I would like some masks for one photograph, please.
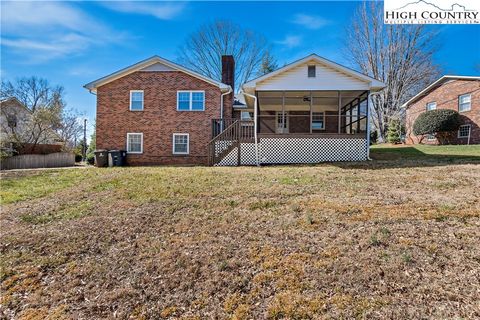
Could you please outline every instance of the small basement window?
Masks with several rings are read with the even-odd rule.
[[[471,135],[470,134],[471,125],[462,125],[459,127],[458,134],[458,138],[467,138]]]
[[[143,153],[143,133],[127,133],[127,152],[130,153],[135,154],[139,154]]]
[[[144,91],[142,90],[131,90],[130,93],[130,110],[133,111],[143,111],[144,107]]]
[[[174,133],[173,136],[173,154],[182,154],[184,155],[189,154],[189,134],[187,133]]]
[[[308,68],[308,77],[311,78],[316,77],[316,66],[314,65],[309,65]]]
[[[459,112],[463,112],[471,110],[471,94],[465,94],[459,96]]]
[[[428,103],[427,103],[426,107],[426,111],[428,111],[435,110],[437,106],[436,107],[436,102],[430,102]]]

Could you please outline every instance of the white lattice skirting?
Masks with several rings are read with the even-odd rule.
[[[282,164],[305,163],[335,162],[338,161],[362,161],[367,160],[367,139],[349,138],[260,138],[259,143],[259,160],[261,164]],[[255,150],[254,143],[242,143],[240,147],[240,165],[255,165]],[[238,151],[235,146],[217,165],[223,166],[233,166],[238,164]]]

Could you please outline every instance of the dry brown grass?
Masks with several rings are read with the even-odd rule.
[[[5,194],[1,220],[1,313],[4,318],[32,319],[95,318],[235,319],[398,318],[480,318],[480,163],[443,163],[437,166],[430,162],[413,161],[409,163],[375,162],[366,164],[237,168],[170,167],[64,170],[2,177],[2,190]],[[25,186],[32,183],[37,185],[27,192]],[[15,196],[19,187],[22,197]]]

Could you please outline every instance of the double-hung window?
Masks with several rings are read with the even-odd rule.
[[[428,111],[435,110],[437,106],[436,107],[436,102],[430,102],[428,103],[427,103],[426,107],[426,111]]]
[[[312,115],[312,120],[311,127],[312,125],[312,130],[324,130],[325,128],[325,116],[324,112],[313,112]]]
[[[205,91],[177,91],[177,111],[205,111]]]
[[[133,111],[143,111],[144,107],[144,91],[142,90],[131,90],[130,93],[130,110]]]
[[[471,110],[471,94],[465,94],[459,96],[459,107],[458,105],[459,112],[463,112]]]
[[[127,133],[127,152],[130,153],[135,154],[139,154],[143,153],[143,133]]]
[[[184,155],[189,154],[189,134],[187,133],[174,133],[173,136],[173,154],[175,154]]]
[[[470,135],[471,125],[462,125],[459,127],[458,134],[458,138],[468,138]]]

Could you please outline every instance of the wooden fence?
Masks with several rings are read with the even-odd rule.
[[[52,153],[47,155],[34,154],[20,155],[7,158],[0,161],[0,170],[18,169],[39,168],[45,168],[64,167],[73,166],[75,163],[75,155],[72,153]]]

